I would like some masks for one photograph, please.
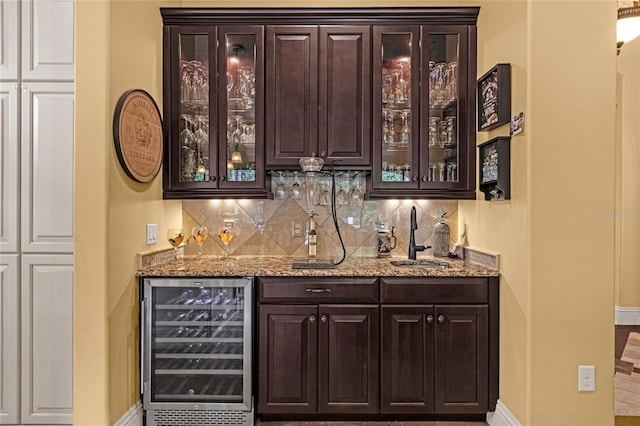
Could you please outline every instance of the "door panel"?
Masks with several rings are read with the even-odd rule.
[[[320,30],[320,75],[319,106],[319,155],[326,158],[330,163],[332,159],[341,158],[335,166],[350,165],[370,165],[371,124],[370,107],[371,80],[370,57],[371,47],[370,26],[350,26],[322,26]]]
[[[318,411],[326,413],[374,413],[378,411],[379,345],[379,323],[377,306],[350,305],[337,306],[321,305],[319,311],[320,316],[319,331],[319,375],[318,379],[319,399]]]
[[[259,305],[259,312],[259,387],[258,412],[263,413],[314,413],[317,409],[317,328],[315,321],[317,314],[317,306]]]
[[[318,64],[318,28],[314,26],[268,26],[266,30],[266,68],[267,72],[266,97],[266,129],[267,167],[274,167],[292,165],[298,167],[299,158],[309,156],[314,152],[318,157],[317,146]]]
[[[487,306],[436,306],[435,313],[436,325],[435,380],[435,406],[436,412],[458,413],[483,413],[487,411],[488,399],[488,315]]]
[[[382,314],[381,393],[382,413],[420,413],[433,412],[433,351],[434,343],[433,306],[409,306],[382,306]]]
[[[74,83],[52,83],[32,82],[23,84],[22,111],[21,157],[22,166],[22,252],[46,252],[69,253],[73,252],[73,207],[74,121]]]
[[[21,423],[71,424],[72,420],[73,322],[73,255],[23,255],[21,273],[21,318],[22,340],[21,349],[22,365],[31,367],[22,369],[22,390],[21,394],[22,416]]]

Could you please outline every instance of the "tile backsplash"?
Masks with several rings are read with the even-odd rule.
[[[207,226],[210,235],[203,244],[202,255],[223,255],[223,246],[217,235],[225,221],[234,221],[235,236],[228,246],[230,255],[277,255],[297,257],[307,257],[306,233],[309,219],[306,209],[306,199],[297,200],[289,198],[278,200],[183,200],[183,228],[188,235],[194,226]],[[340,235],[344,243],[347,257],[372,257],[377,255],[377,223],[384,221],[386,230],[394,226],[397,239],[397,247],[391,255],[406,256],[408,252],[410,212],[412,205],[417,207],[418,228],[416,234],[416,244],[433,245],[433,226],[438,215],[447,212],[447,221],[451,231],[451,244],[457,241],[457,201],[429,200],[376,200],[363,202],[361,207],[339,206],[336,214],[340,233],[336,231],[329,206],[316,207],[317,251],[317,257],[342,258]],[[194,255],[198,253],[198,245],[190,237],[184,249],[185,255]],[[302,226],[302,236],[293,237],[294,223]],[[430,249],[417,256],[432,255]]]

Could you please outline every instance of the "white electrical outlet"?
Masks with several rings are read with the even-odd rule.
[[[302,222],[294,221],[292,223],[292,237],[303,237],[304,235],[303,226]]]
[[[146,244],[149,245],[157,244],[158,232],[158,225],[156,224],[147,224],[146,227]]]
[[[591,392],[595,391],[595,366],[591,366],[579,365],[579,369],[578,392]]]

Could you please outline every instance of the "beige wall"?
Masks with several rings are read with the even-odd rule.
[[[139,393],[138,376],[138,355],[137,262],[136,253],[149,250],[145,243],[145,224],[156,223],[161,230],[181,223],[181,203],[177,201],[162,201],[161,174],[150,184],[135,183],[124,174],[115,155],[112,130],[113,112],[118,99],[125,90],[139,88],[148,91],[161,108],[162,96],[161,69],[162,23],[158,8],[169,2],[153,1],[115,1],[111,2],[81,0],[76,3],[76,203],[75,219],[76,251],[75,272],[76,286],[74,320],[74,425],[112,424],[137,402]],[[168,245],[160,235],[161,245]]]
[[[470,245],[502,253],[501,307],[501,399],[523,425],[613,425],[613,246],[613,218],[606,213],[614,204],[615,21],[615,2],[597,1],[533,2],[483,1],[479,23],[479,75],[498,62],[512,63],[512,113],[525,112],[525,131],[511,139],[512,200],[502,202],[459,202],[459,224],[466,223]],[[577,393],[577,367],[581,364],[596,365],[597,389],[594,393]],[[506,126],[478,137],[478,142],[509,132]]]
[[[614,29],[615,1],[506,1],[482,0],[479,24],[479,75],[498,62],[512,63],[513,112],[525,111],[525,132],[512,140],[512,200],[503,202],[461,202],[458,223],[467,225],[470,245],[502,253],[501,399],[523,425],[613,425],[613,220],[603,212],[613,209],[613,143],[614,138],[615,50]],[[180,222],[180,203],[161,201],[161,178],[148,185],[135,184],[122,174],[114,155],[111,128],[113,110],[118,97],[129,88],[145,88],[161,105],[161,21],[158,9],[165,1],[76,1],[76,161],[75,246],[74,424],[91,426],[112,424],[138,401],[135,253],[144,250],[144,224],[157,222],[161,230]],[[577,393],[577,364],[596,364],[597,392]],[[269,6],[346,6],[345,2],[305,2],[298,0],[275,2]],[[348,5],[439,5],[459,2],[372,1]],[[262,2],[187,2],[198,6],[264,6]],[[507,131],[504,127],[478,136],[478,143]]]
[[[623,307],[640,307],[640,263],[638,259],[640,252],[640,229],[639,225],[640,213],[640,119],[640,98],[640,38],[623,46],[617,61],[618,79],[617,104],[618,124],[617,142],[616,207],[610,214],[616,221],[616,305]]]

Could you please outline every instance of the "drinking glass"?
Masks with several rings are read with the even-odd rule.
[[[176,250],[183,242],[185,238],[184,234],[183,229],[179,228],[169,228],[167,231],[167,238],[172,247]]]
[[[224,257],[225,259],[229,257],[228,250],[228,244],[230,243],[234,236],[234,232],[233,227],[225,226],[227,227],[222,227],[219,229],[218,236],[223,244],[224,250]]]
[[[336,201],[338,205],[344,205],[348,204],[348,200],[347,191],[344,189],[343,184],[344,182],[339,185],[339,190],[336,196]]]
[[[199,251],[198,256],[202,256],[202,246],[208,235],[208,230],[206,227],[202,226],[197,226],[192,228],[192,235],[194,238],[199,247]]]
[[[363,202],[364,195],[361,188],[360,181],[358,177],[353,178],[354,183],[350,195],[350,199],[349,204],[353,207],[361,207]]]
[[[282,172],[279,172],[279,179],[275,192],[275,198],[278,199],[284,199],[286,195],[286,189],[285,184],[283,178]]]
[[[294,172],[294,181],[290,189],[290,195],[292,199],[300,199],[302,195],[301,186],[298,181],[298,172]]]

